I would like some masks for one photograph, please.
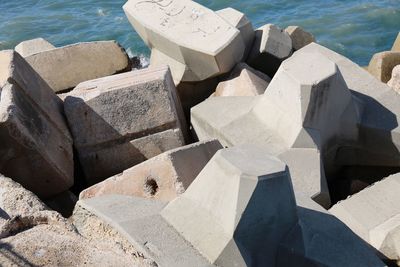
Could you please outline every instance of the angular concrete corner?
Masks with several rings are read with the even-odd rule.
[[[102,195],[118,194],[157,199],[164,201],[170,201],[174,199],[185,191],[216,152],[223,147],[217,140],[212,140],[193,144],[168,151],[131,168],[120,174],[116,175],[81,192],[80,199],[96,197]]]
[[[313,42],[315,42],[315,38],[314,37],[311,33],[307,32],[302,28],[298,26],[289,26],[284,30],[288,33],[292,40],[292,45],[294,50],[298,50],[307,45]]]
[[[53,49],[56,47],[54,46],[46,40],[42,38],[37,38],[30,40],[24,41],[20,43],[15,47],[15,51],[19,53],[21,56],[26,57],[30,56],[34,54],[42,52]]]
[[[232,71],[228,77],[223,81],[219,83],[213,96],[254,96],[263,94],[268,86],[271,79],[267,75],[252,68],[244,63],[239,63]]]
[[[244,266],[255,265],[274,266],[277,245],[283,236],[293,227],[297,220],[296,207],[289,173],[285,165],[281,161],[266,154],[265,150],[254,147],[244,147],[239,147],[220,150],[216,154],[183,195],[172,201],[162,210],[161,214],[168,222],[172,226],[204,256],[213,264],[220,266]]]
[[[245,45],[240,31],[214,12],[203,6],[192,1],[182,0],[168,1],[164,0],[156,2],[152,1],[130,0],[123,6],[123,8],[130,22],[139,35],[151,50],[156,50],[165,55],[164,60],[173,59],[171,64],[170,64],[175,82],[181,81],[186,82],[197,81],[201,81],[230,71],[232,67],[242,59],[245,49]],[[158,62],[162,60],[153,59],[153,62]]]
[[[396,39],[395,40],[392,47],[391,51],[400,52],[400,32],[399,32]]]
[[[391,78],[388,83],[387,83],[389,87],[390,87],[395,91],[398,93],[400,93],[400,64],[396,66],[395,66],[392,71],[392,75]]]
[[[82,167],[89,184],[94,184],[125,170],[165,151],[184,145],[187,129],[182,110],[168,67],[152,68],[120,74],[85,82],[77,86],[64,100],[64,107],[65,111]]]
[[[79,43],[40,52],[26,57],[27,61],[31,66],[48,84],[56,93],[64,90],[70,89],[85,81],[102,77],[125,71],[130,70],[130,61],[128,56],[122,47],[116,41],[99,41],[97,42]]]
[[[398,52],[391,51],[388,51],[384,52],[376,53],[372,58],[370,62],[368,67],[368,71],[375,77],[379,80],[385,83],[387,83],[391,78],[393,68],[397,65],[400,65],[400,51]]]
[[[380,251],[389,258],[393,260],[400,260],[399,248],[400,246],[400,240],[394,237],[398,235],[400,224],[400,174],[395,174],[369,187],[345,200],[342,201],[332,207],[329,211],[343,222],[358,235],[367,242]]]
[[[66,190],[73,184],[73,162],[72,139],[62,114],[62,102],[45,82],[18,53],[9,50],[0,52],[0,155],[0,172],[20,183],[27,189],[44,198],[57,194]]]

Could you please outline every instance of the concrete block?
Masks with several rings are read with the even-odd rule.
[[[379,80],[385,83],[386,83],[390,80],[392,75],[392,71],[395,66],[400,65],[400,52],[387,51],[385,52],[376,53],[372,58],[370,62],[368,67],[368,71],[375,77]]]
[[[400,31],[399,34],[398,34],[396,39],[393,44],[391,51],[400,52]]]
[[[26,57],[30,56],[34,54],[42,52],[53,49],[56,47],[54,46],[46,40],[42,38],[37,38],[35,39],[28,40],[20,43],[15,47],[15,51],[18,52],[21,56]]]
[[[280,65],[283,60],[290,56],[292,49],[292,41],[288,33],[274,25],[270,24],[266,24],[255,31],[255,40],[251,51],[247,60],[247,63],[254,68],[263,72],[269,76],[269,77],[273,77]]]
[[[392,71],[392,75],[391,78],[388,83],[387,83],[389,87],[390,87],[395,91],[398,93],[400,93],[400,64],[396,66],[395,66]]]
[[[307,45],[311,43],[316,41],[314,37],[311,33],[307,32],[302,28],[298,26],[289,26],[284,30],[288,33],[292,40],[292,45],[294,50],[298,50]]]
[[[174,59],[170,65],[175,81],[191,82],[200,81],[229,72],[235,64],[239,62],[242,58],[245,50],[245,45],[240,31],[214,12],[207,8],[193,1],[181,0],[168,1],[164,0],[156,2],[152,1],[130,0],[123,7],[124,10],[130,22],[139,35],[151,50],[155,49],[168,57]],[[153,58],[153,62],[159,62]]]
[[[277,266],[348,266],[351,262],[351,266],[369,266],[373,267],[382,266],[386,266],[376,255],[374,250],[369,247],[366,243],[355,234],[344,224],[324,209],[319,206],[307,196],[296,195],[297,208],[297,212],[299,219],[298,223],[287,235],[280,245],[277,260]]]
[[[245,14],[235,9],[229,7],[215,12],[229,23],[240,31],[240,33],[245,45],[245,51],[242,60],[246,59],[252,47],[255,35],[253,27],[251,22],[245,15]]]
[[[40,52],[26,57],[27,61],[31,66],[46,82],[56,92],[58,92],[70,89],[85,81],[102,77],[125,71],[130,70],[130,61],[128,56],[122,47],[116,41],[100,41],[96,42],[79,43]]]
[[[345,200],[338,203],[332,207],[329,211],[347,225],[350,229],[367,242],[391,259],[396,260],[400,260],[400,254],[397,253],[400,243],[400,239],[394,240],[391,234],[397,235],[400,224],[400,196],[398,193],[400,189],[400,174],[395,174],[369,187]],[[384,253],[389,252],[388,255]]]
[[[42,197],[48,197],[67,190],[73,183],[73,163],[72,140],[62,113],[62,102],[45,82],[18,53],[9,50],[0,52],[0,141],[0,172],[12,178],[29,190]]]
[[[169,201],[174,199],[185,191],[216,152],[223,147],[216,139],[211,141],[201,142],[182,147],[165,152],[110,178],[87,189],[81,192],[80,199],[92,198],[102,195],[116,194],[158,199],[164,201]]]
[[[266,75],[252,68],[244,63],[239,63],[232,71],[228,77],[223,81],[219,83],[213,96],[254,96],[263,94],[268,86],[271,79]]]
[[[295,224],[297,220],[294,196],[289,173],[285,165],[277,159],[268,155],[265,150],[254,147],[241,146],[218,151],[215,155],[184,194],[172,201],[162,210],[161,215],[173,227],[195,248],[213,264],[220,266],[275,266],[275,258],[277,246],[282,238]]]
[[[182,111],[168,67],[164,66],[120,74],[81,83],[64,99],[64,107],[65,111],[82,167],[89,184],[94,184],[146,160],[163,152],[185,144],[186,126]]]

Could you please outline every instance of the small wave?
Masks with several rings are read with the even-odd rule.
[[[100,16],[107,16],[105,12],[102,8],[98,8],[97,10],[97,14]]]
[[[116,21],[122,21],[125,19],[122,17],[118,16],[113,19]]]
[[[138,58],[140,62],[140,66],[141,68],[145,68],[149,66],[150,64],[150,59],[146,56],[143,54],[137,54],[133,52],[132,52],[131,48],[127,48],[126,51],[130,59],[137,57],[135,58]]]

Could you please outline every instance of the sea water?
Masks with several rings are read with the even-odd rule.
[[[367,65],[372,55],[377,52],[389,50],[400,29],[400,0],[232,0],[198,0],[197,2],[215,10],[232,7],[245,13],[256,28],[267,23],[273,23],[283,28],[289,25],[298,25],[314,34],[318,42],[348,57],[360,65]],[[149,51],[129,23],[122,9],[125,0],[0,0],[0,50],[12,48],[21,41],[39,37],[45,38],[56,46],[61,46],[77,42],[114,39],[121,43],[131,55],[140,55],[144,61],[148,57]]]

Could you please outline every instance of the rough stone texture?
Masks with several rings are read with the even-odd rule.
[[[391,51],[400,52],[400,31],[399,34],[397,36],[396,40],[395,40],[393,45]]]
[[[288,33],[292,40],[292,46],[294,50],[298,50],[307,45],[311,43],[316,41],[314,37],[311,33],[305,31],[305,30],[298,26],[289,26],[284,30]]]
[[[22,186],[10,179],[0,175],[0,266],[106,266],[148,266],[143,258],[138,255],[134,255],[128,254],[111,241],[108,244],[101,240],[91,241],[85,239],[77,233],[73,225],[56,212],[50,210],[32,193],[23,188]]]
[[[169,61],[175,83],[182,81],[186,82],[201,81],[230,71],[232,67],[242,59],[245,49],[245,45],[240,31],[214,12],[196,2],[185,0],[170,0],[152,1],[130,0],[122,7],[133,27],[153,52],[161,56],[164,60],[155,60],[153,55],[152,63],[164,64]]]
[[[250,20],[241,12],[235,9],[229,7],[215,12],[233,26],[239,30],[245,45],[245,51],[242,60],[246,59],[252,47],[255,35],[253,27]]]
[[[400,260],[400,256],[399,252],[400,242],[396,237],[400,228],[400,197],[399,193],[400,187],[400,173],[389,177],[369,187],[345,200],[340,202],[332,207],[329,211],[348,226],[358,235],[389,258],[395,260]]]
[[[94,184],[161,153],[185,144],[186,126],[181,108],[168,67],[164,66],[115,75],[81,83],[64,99],[64,108],[83,170],[89,184]]]
[[[387,265],[382,263],[371,248],[361,239],[356,235],[343,223],[306,196],[297,195],[296,199],[297,205],[297,212],[299,219],[298,223],[287,235],[280,245],[277,260],[277,266],[299,266],[303,267],[316,266],[348,266],[351,262],[351,266],[369,266],[374,267]]]
[[[399,102],[400,96],[384,84],[378,81],[355,63],[340,55],[315,43],[312,43],[296,52],[292,57],[284,62],[263,96],[234,98],[235,97],[210,98],[192,109],[192,124],[200,140],[218,138],[223,145],[230,146],[247,143],[259,144],[267,144],[271,154],[277,156],[292,148],[312,148],[320,151],[326,177],[332,177],[343,166],[353,166],[398,167],[400,160],[400,131],[397,117],[400,112]],[[310,187],[309,180],[307,182],[293,183],[295,191],[306,191],[309,196],[317,200],[322,188],[320,184]],[[299,177],[298,182],[309,177]],[[319,203],[325,206],[329,203]],[[295,172],[292,176],[297,177]],[[314,172],[319,173],[321,169]]]
[[[26,57],[27,61],[32,67],[48,84],[56,93],[64,90],[73,88],[80,83],[85,81],[102,77],[125,71],[130,69],[130,61],[128,56],[122,47],[116,41],[100,41],[96,42],[79,43],[49,50],[34,54]]]
[[[395,66],[392,71],[392,75],[391,78],[388,83],[387,83],[389,87],[390,87],[395,91],[398,93],[400,93],[400,64],[396,66]]]
[[[62,102],[45,82],[17,52],[9,51],[0,51],[0,168],[0,172],[12,178],[28,189],[43,197],[48,197],[67,190],[73,183],[73,167],[72,140],[62,113]]]
[[[213,96],[254,96],[263,94],[267,87],[271,79],[266,75],[252,68],[244,63],[239,63],[232,71],[228,77],[223,81],[219,83]]]
[[[21,56],[26,57],[30,56],[34,54],[42,52],[53,49],[56,47],[54,46],[46,40],[42,38],[37,38],[30,40],[24,41],[20,43],[15,47],[15,51],[19,53]]]
[[[219,150],[184,194],[169,203],[161,212],[162,216],[187,240],[205,257],[213,264],[220,266],[275,266],[275,258],[278,244],[283,237],[297,222],[296,207],[289,173],[285,165],[277,159],[269,156],[264,149],[244,146]]]
[[[168,151],[146,161],[91,187],[81,192],[80,199],[90,198],[102,195],[116,194],[158,199],[164,201],[169,201],[174,199],[185,191],[208,162],[217,151],[222,148],[221,144],[216,140],[211,141],[201,142]]]
[[[386,51],[387,52],[376,53],[372,58],[370,62],[368,67],[368,71],[375,77],[379,80],[385,83],[386,83],[390,80],[392,75],[392,71],[394,67],[400,64],[400,52]]]

